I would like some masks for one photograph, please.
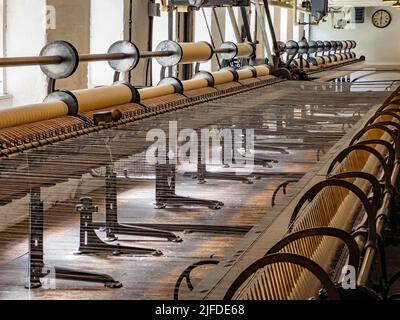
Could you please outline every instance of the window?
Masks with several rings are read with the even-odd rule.
[[[280,27],[280,41],[285,42],[285,44],[288,40],[287,34],[288,30],[288,9],[284,8],[281,8],[281,12]]]

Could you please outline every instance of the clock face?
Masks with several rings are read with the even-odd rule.
[[[373,25],[379,28],[384,28],[388,26],[391,22],[391,16],[389,12],[385,10],[379,10],[375,12],[372,17],[372,21]]]

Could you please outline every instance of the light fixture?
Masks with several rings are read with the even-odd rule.
[[[395,3],[391,6],[395,8],[400,8],[400,0],[397,0],[396,3]]]

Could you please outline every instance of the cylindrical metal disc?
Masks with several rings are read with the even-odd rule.
[[[317,46],[317,52],[320,52],[324,50],[324,45],[323,41],[318,40],[317,42],[316,40]]]
[[[68,91],[56,91],[48,95],[44,100],[44,102],[51,102],[62,101],[67,104],[69,110],[68,115],[72,116],[76,116],[78,114],[79,106],[77,98],[70,92]]]
[[[285,45],[286,47],[286,52],[289,54],[293,54],[297,53],[298,47],[299,49],[299,44],[295,41],[293,40],[288,41]]]
[[[79,64],[79,55],[77,51],[73,45],[65,41],[56,41],[46,45],[40,52],[40,56],[58,56],[62,58],[62,62],[58,64],[48,65],[42,65],[40,66],[43,73],[50,78],[55,79],[61,79],[66,78],[72,75],[76,70]]]
[[[307,53],[308,51],[309,45],[308,47],[308,42],[304,40],[302,40],[298,42],[299,48],[298,54],[299,53]]]
[[[157,57],[156,59],[159,64],[165,67],[173,66],[177,65],[181,61],[183,52],[181,46],[176,42],[170,40],[166,40],[162,42],[156,47],[156,51],[167,51],[173,53],[169,56],[165,57]]]
[[[158,86],[167,85],[165,84],[171,85],[174,87],[175,91],[175,93],[181,93],[181,95],[184,91],[184,88],[182,82],[178,79],[174,77],[168,77],[163,79],[156,85]]]
[[[118,41],[111,45],[108,51],[109,54],[114,53],[123,53],[129,55],[129,58],[118,60],[111,60],[108,62],[112,69],[118,72],[124,73],[130,71],[136,67],[138,63],[140,58],[140,54],[138,49],[135,44],[128,41],[122,40],[123,41]]]
[[[337,50],[342,50],[343,46],[342,48],[342,42],[340,41],[336,41],[337,45]]]
[[[324,46],[324,51],[328,51],[331,50],[332,47],[331,42],[327,41],[325,41],[323,42]]]
[[[308,48],[308,53],[310,53],[311,54],[316,52],[318,47],[317,42],[312,40],[311,39],[308,43],[309,49]]]
[[[221,55],[222,60],[231,60],[235,58],[237,56],[238,52],[238,48],[236,44],[232,42],[228,41],[229,42],[225,42],[221,45],[221,49],[229,49],[232,51],[228,53],[221,53],[220,57]]]
[[[277,46],[279,53],[279,54],[283,54],[284,53],[286,49],[286,45],[285,43],[281,41],[277,41]]]

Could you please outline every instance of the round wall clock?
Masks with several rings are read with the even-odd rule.
[[[388,26],[391,22],[391,15],[387,10],[379,9],[381,10],[377,10],[372,16],[372,22],[375,27],[380,28],[384,28]]]

